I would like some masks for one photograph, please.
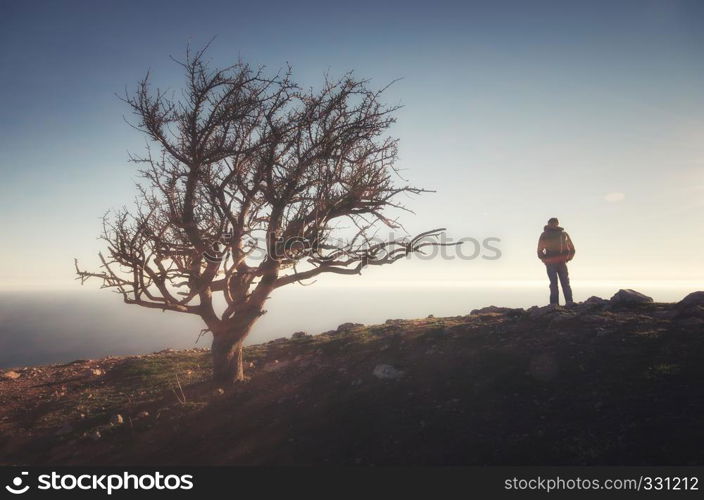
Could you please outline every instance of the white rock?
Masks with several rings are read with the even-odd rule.
[[[14,380],[18,379],[21,375],[21,374],[15,371],[11,370],[6,372],[2,373],[2,378],[8,380]]]

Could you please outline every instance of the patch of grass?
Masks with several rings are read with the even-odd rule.
[[[209,353],[189,353],[177,352],[172,354],[164,354],[127,359],[113,370],[111,375],[119,379],[124,386],[136,389],[148,390],[158,388],[168,387],[178,374],[182,384],[188,384],[203,380],[209,375],[211,367]]]

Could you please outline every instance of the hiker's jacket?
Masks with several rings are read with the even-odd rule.
[[[546,225],[539,239],[537,251],[538,258],[545,263],[557,263],[570,261],[575,256],[575,248],[569,236],[562,227],[557,226],[553,227]]]

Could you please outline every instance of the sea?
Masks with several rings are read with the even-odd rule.
[[[5,368],[69,362],[73,360],[154,352],[169,348],[178,349],[210,346],[211,334],[200,334],[204,326],[199,318],[192,315],[148,309],[123,303],[120,296],[105,290],[80,289],[76,290],[63,290],[0,292],[0,368]],[[493,305],[526,308],[535,305],[545,305],[548,299],[547,283],[517,283],[503,282],[498,284],[474,283],[443,285],[422,283],[382,284],[375,286],[330,286],[284,287],[276,291],[266,304],[267,313],[257,322],[247,341],[248,345],[260,343],[301,331],[313,334],[336,328],[339,324],[347,322],[377,324],[389,319],[404,319],[465,315],[473,309]],[[575,300],[580,301],[593,295],[609,298],[620,288],[633,287],[660,302],[676,302],[698,288],[694,285],[658,284],[599,283],[586,286],[574,285]]]

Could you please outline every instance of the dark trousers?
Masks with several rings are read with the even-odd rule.
[[[559,304],[558,277],[567,304],[573,302],[572,293],[569,281],[569,275],[566,262],[559,262],[555,263],[545,263],[550,283],[550,304]]]

